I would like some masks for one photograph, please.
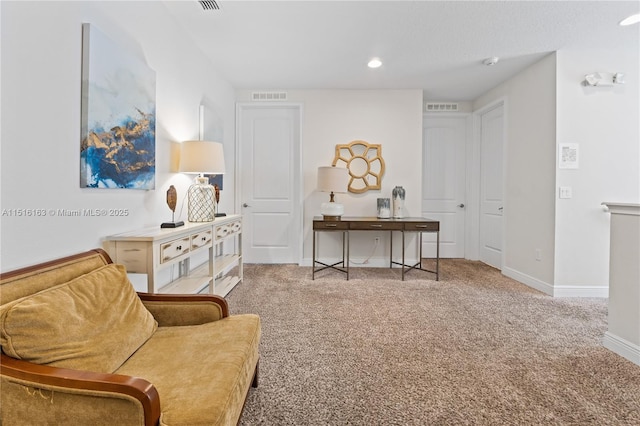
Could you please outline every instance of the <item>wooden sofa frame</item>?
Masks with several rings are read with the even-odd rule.
[[[123,375],[99,373],[46,366],[16,359],[0,353],[0,375],[33,383],[72,389],[101,392],[118,393],[134,398],[141,403],[144,412],[145,426],[158,425],[161,412],[159,395],[155,387],[145,379]],[[95,249],[86,252],[0,274],[0,285],[6,281],[17,276],[26,276],[35,275],[43,271],[50,270],[59,265],[74,261],[99,255],[103,260],[105,265],[113,262],[109,255],[102,249]],[[220,306],[223,318],[229,316],[228,302],[223,298],[215,295],[197,295],[151,294],[137,292],[142,301],[159,302],[200,302],[205,301],[212,302]],[[251,386],[255,388],[258,384],[258,363],[255,369]],[[245,403],[248,395],[245,395]]]

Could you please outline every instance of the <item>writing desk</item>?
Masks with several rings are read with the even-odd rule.
[[[345,273],[347,281],[349,277],[349,231],[390,231],[390,269],[394,264],[402,266],[401,275],[403,281],[405,273],[413,269],[434,273],[438,282],[439,278],[439,221],[420,217],[381,219],[374,217],[343,217],[339,220],[326,220],[320,216],[315,216],[313,220],[313,258],[312,279],[315,279],[315,273],[330,268]],[[331,264],[327,264],[317,260],[317,249],[316,236],[317,232],[342,232],[342,260]],[[436,265],[435,270],[429,270],[422,267],[422,232],[436,233]],[[419,232],[419,255],[418,262],[413,265],[407,265],[405,259],[405,232]],[[393,241],[392,234],[395,230],[402,233],[402,262],[393,262]]]

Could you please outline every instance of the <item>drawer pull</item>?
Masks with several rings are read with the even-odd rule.
[[[176,250],[182,250],[182,246],[180,246],[182,245],[178,246],[177,245]]]
[[[416,225],[416,228],[428,228],[428,225]]]
[[[376,228],[382,228],[382,225],[380,224],[372,224],[369,226]]]
[[[334,227],[334,228],[338,226],[335,224],[325,224],[325,227]]]
[[[140,249],[125,249],[122,251],[127,252],[137,252],[142,250]]]
[[[202,242],[206,241],[206,237],[202,237],[201,240],[202,241],[204,241]]]

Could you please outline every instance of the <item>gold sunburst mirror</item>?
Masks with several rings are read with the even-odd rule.
[[[380,144],[370,144],[365,141],[360,140],[356,140],[346,144],[342,144],[336,145],[335,152],[335,156],[332,165],[338,166],[343,164],[348,169],[350,177],[348,188],[349,192],[360,193],[375,189],[380,189],[382,179],[385,169],[385,164],[382,156]]]

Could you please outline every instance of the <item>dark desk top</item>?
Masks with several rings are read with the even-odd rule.
[[[343,216],[337,220],[327,220],[327,222],[331,221],[344,222],[390,222],[411,223],[415,222],[428,223],[438,222],[437,220],[421,217],[390,218],[380,218],[373,216]],[[313,221],[325,221],[322,216],[314,216]]]

